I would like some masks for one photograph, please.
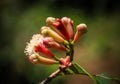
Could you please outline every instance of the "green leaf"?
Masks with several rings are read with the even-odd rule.
[[[95,78],[94,76],[96,83],[97,84],[112,84],[112,82],[104,79],[104,78],[97,76]]]
[[[79,65],[80,64],[74,63],[68,69],[66,69],[66,71],[64,72],[64,74],[70,74],[70,75],[73,75],[74,74],[86,75],[88,76],[97,83],[96,84],[113,84],[113,82],[112,81],[116,81],[120,83],[120,79],[119,78],[115,78],[115,77],[110,76],[109,74],[99,74],[99,75],[92,75],[82,67]],[[111,80],[112,80],[112,81]]]
[[[110,75],[105,73],[106,74],[104,74],[95,75],[106,79],[111,79],[113,77],[111,76]]]
[[[82,68],[77,65],[79,64],[74,63],[76,64],[72,64],[72,66],[68,69],[70,69],[76,74],[82,74],[86,75],[86,73],[81,69]]]
[[[74,73],[75,74],[87,75],[88,76],[94,80],[95,80],[93,76],[83,68],[78,64],[77,63],[73,63],[71,67],[68,69],[71,69]]]
[[[110,75],[105,73],[106,74],[100,74],[95,76],[99,77],[104,78],[104,79],[113,81],[120,82],[120,78],[114,77]]]

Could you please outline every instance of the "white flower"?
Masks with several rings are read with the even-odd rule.
[[[35,53],[35,46],[37,46],[39,44],[43,44],[43,36],[40,34],[36,34],[32,36],[32,38],[28,44],[27,42],[27,45],[25,49],[24,53],[26,53],[26,55],[30,55],[29,56]]]

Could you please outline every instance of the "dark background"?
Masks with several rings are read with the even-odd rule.
[[[118,0],[0,0],[0,39],[1,37],[0,44],[0,84],[37,84],[44,79],[54,71],[57,69],[57,66],[38,65],[34,65],[30,63],[24,53],[24,49],[26,45],[26,42],[28,42],[33,34],[39,33],[39,31],[41,26],[46,25],[45,21],[48,16],[50,16],[60,18],[64,16],[70,17],[70,18],[74,20],[75,26],[79,24],[80,23],[86,23],[88,27],[88,33],[84,36],[82,40],[75,45],[75,55],[74,60],[90,72],[94,74],[104,73],[108,73],[113,75],[118,76],[120,75],[120,37],[120,1]],[[93,84],[93,81],[87,77],[81,76],[75,75],[77,76],[67,76],[59,77],[52,81],[51,84]],[[56,55],[60,56],[65,54],[59,54],[61,53],[55,51]]]

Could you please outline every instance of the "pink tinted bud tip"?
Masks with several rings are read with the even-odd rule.
[[[75,34],[74,37],[74,42],[76,42],[80,39],[82,39],[80,38],[84,35],[83,34],[87,32],[87,25],[82,23],[83,24],[79,24],[76,28],[77,29]]]
[[[34,64],[37,64],[38,63],[38,59],[37,59],[35,54],[31,54],[33,55],[29,56],[29,61]]]
[[[41,26],[40,32],[42,32],[47,29],[49,29],[49,27],[43,26],[42,28]]]
[[[69,66],[67,67],[71,66],[70,56],[65,57],[67,58],[60,58],[60,60],[63,66]]]
[[[80,31],[82,33],[86,33],[87,31],[87,25],[83,23],[81,24],[80,24],[76,27],[78,31]]]
[[[48,17],[46,20],[46,23],[51,24],[56,20],[56,19],[52,17]]]
[[[43,44],[47,47],[51,47],[49,43],[54,41],[53,38],[49,37],[47,37],[43,39]]]
[[[69,39],[71,39],[73,36],[73,22],[70,18],[64,17],[61,19],[63,25],[65,29],[67,34],[68,34]]]

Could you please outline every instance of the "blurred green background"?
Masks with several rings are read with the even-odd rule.
[[[75,46],[75,55],[74,60],[80,64],[83,67],[93,74],[106,73],[113,74],[111,75],[119,76],[120,74],[120,1],[118,0],[0,0],[0,39],[1,37],[0,44],[0,84],[37,84],[48,76],[54,71],[58,68],[58,66],[52,65],[53,66],[41,65],[34,65],[29,62],[27,57],[24,53],[24,49],[26,45],[26,42],[28,42],[33,34],[39,33],[40,27],[46,25],[45,21],[48,16],[50,16],[60,18],[64,16],[70,17],[70,18],[74,20],[74,26],[78,25],[80,23],[86,23],[88,27],[88,32],[83,37],[80,42],[78,42]],[[50,84],[93,84],[93,81],[87,77],[75,75],[76,76],[68,76],[58,77],[51,82]],[[56,55],[60,56],[61,55],[65,55],[60,52],[54,51]]]

